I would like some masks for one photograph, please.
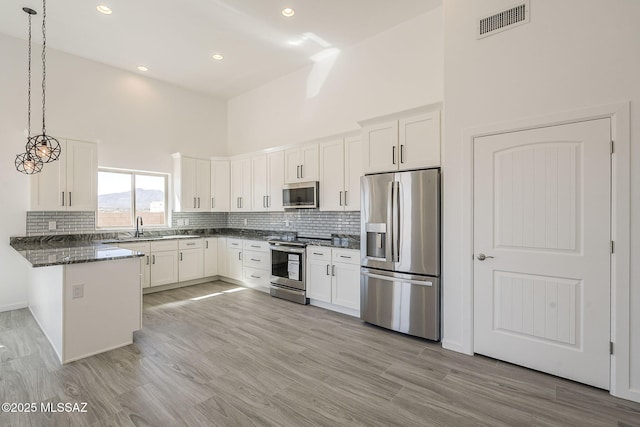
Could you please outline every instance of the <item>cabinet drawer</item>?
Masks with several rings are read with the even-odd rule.
[[[150,246],[148,242],[141,242],[139,243],[122,243],[118,245],[120,248],[141,252],[147,254],[150,252]]]
[[[332,262],[340,262],[350,264],[360,264],[360,252],[355,250],[341,249],[333,249],[333,253]]]
[[[247,250],[267,253],[270,252],[269,243],[265,241],[244,240],[244,249]]]
[[[192,239],[182,239],[178,241],[179,243],[179,248],[180,250],[189,249],[201,249],[203,246],[203,239],[201,238],[194,238]]]
[[[270,272],[264,270],[247,267],[244,267],[244,280],[250,282],[267,286],[269,284],[271,276]]]
[[[243,247],[243,240],[239,239],[229,238],[227,240],[227,244],[229,248],[240,249]]]
[[[243,259],[244,263],[243,266],[255,268],[267,271],[271,271],[270,253],[258,252],[251,250],[244,250],[244,255]]]
[[[152,241],[150,243],[150,249],[152,252],[165,251],[178,250],[178,240],[166,239],[168,240],[164,240]]]
[[[330,262],[331,258],[331,247],[309,246],[307,248],[307,258],[310,260],[320,260]]]

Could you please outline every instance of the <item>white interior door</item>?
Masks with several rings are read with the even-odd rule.
[[[477,138],[474,146],[474,352],[602,388],[609,389],[610,367],[610,171],[610,119],[595,120]]]

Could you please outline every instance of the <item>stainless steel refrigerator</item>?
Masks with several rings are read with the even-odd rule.
[[[361,318],[366,322],[404,333],[438,341],[440,337],[440,171],[435,169],[368,175],[361,178]]]

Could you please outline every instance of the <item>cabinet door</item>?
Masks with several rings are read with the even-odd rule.
[[[343,140],[337,140],[320,144],[320,192],[319,209],[322,211],[335,211],[344,210],[344,144]]]
[[[428,167],[435,167],[440,166],[440,111],[435,111],[404,119],[399,121],[399,154],[400,170],[406,170]]]
[[[228,267],[227,276],[234,279],[239,280],[243,280],[243,262],[242,258],[243,254],[243,249],[229,248],[227,249],[228,259]]]
[[[309,259],[307,263],[307,297],[313,299],[329,303],[331,303],[332,293],[331,287],[332,282],[330,261],[319,259]]]
[[[282,192],[285,179],[285,168],[284,151],[278,151],[267,155],[268,186],[267,197],[267,211],[284,211],[282,204]]]
[[[255,156],[251,157],[252,171],[252,183],[251,187],[252,201],[252,211],[267,211],[267,156],[263,154]]]
[[[211,162],[211,194],[210,207],[212,212],[229,212],[230,190],[230,175],[229,162],[216,160]]]
[[[348,211],[360,211],[360,179],[362,175],[362,145],[361,138],[349,138],[345,139],[345,182],[344,187],[345,191],[344,196],[344,208]]]
[[[40,173],[30,176],[31,194],[31,201],[30,210],[37,211],[59,211],[66,210],[67,201],[66,186],[66,162],[68,155],[64,141],[60,141],[62,150],[59,160],[49,164],[45,165]]]
[[[231,161],[231,211],[234,212],[248,211],[251,206],[250,194],[251,164],[251,159],[247,158]]]
[[[67,157],[66,166],[66,172],[67,210],[78,211],[95,211],[97,208],[97,148],[95,144],[76,141],[68,140],[66,144]]]
[[[218,265],[218,238],[204,238],[204,276],[207,277],[214,276],[219,274]]]
[[[300,168],[301,162],[300,153],[300,149],[296,148],[294,149],[290,149],[285,151],[285,177],[286,183],[295,183],[301,181],[300,176]]]
[[[179,275],[179,281],[184,281],[198,279],[204,277],[204,270],[203,266],[204,258],[203,248],[199,248],[197,249],[184,249],[179,251],[179,265],[178,269]]]
[[[363,132],[363,140],[364,146],[363,155],[363,173],[386,172],[398,170],[399,159],[398,146],[398,122],[396,120],[388,122],[364,127]]]
[[[197,204],[196,211],[202,212],[206,212],[210,211],[211,180],[211,162],[208,160],[196,160],[196,192]]]
[[[150,286],[150,268],[151,262],[150,247],[149,243],[145,242],[138,243],[123,243],[118,245],[119,247],[130,250],[135,251],[141,252],[145,254],[141,259],[142,275],[142,287],[145,288]]]
[[[175,283],[178,281],[178,251],[166,251],[162,252],[151,252],[151,286],[157,286],[166,284]]]
[[[218,272],[217,274],[221,276],[228,277],[228,259],[227,242],[227,238],[218,238]]]
[[[174,184],[177,187],[173,189],[179,197],[176,204],[180,211],[181,212],[191,212],[195,211],[197,207],[196,184],[197,170],[196,172],[197,164],[196,159],[181,157],[177,160],[179,163],[179,168],[174,170],[176,177]]]
[[[356,310],[360,310],[360,267],[358,264],[334,263],[333,266],[332,299],[332,303],[338,305]]]
[[[309,181],[319,181],[319,148],[318,144],[313,144],[301,148],[301,155],[300,153],[301,160],[300,181],[304,182]]]

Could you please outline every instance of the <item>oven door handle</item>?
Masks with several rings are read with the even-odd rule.
[[[273,251],[275,251],[287,253],[296,253],[301,254],[305,253],[306,249],[302,248],[297,248],[278,246],[273,245],[269,248]]]

